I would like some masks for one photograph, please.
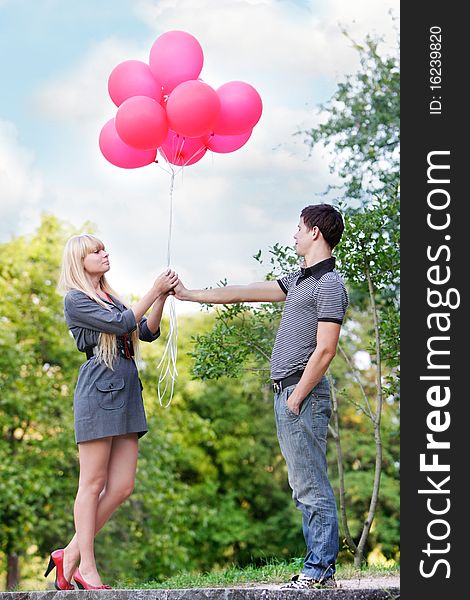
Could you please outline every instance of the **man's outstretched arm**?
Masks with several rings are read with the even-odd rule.
[[[283,301],[287,298],[285,293],[276,281],[268,281],[258,282],[246,285],[233,285],[216,288],[201,290],[188,290],[181,282],[174,288],[174,292],[177,299],[210,304],[230,304],[244,302],[272,302]]]

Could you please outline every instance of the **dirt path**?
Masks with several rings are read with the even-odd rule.
[[[384,576],[378,577],[365,577],[349,579],[337,580],[338,586],[347,589],[357,588],[368,589],[372,588],[379,589],[384,589],[393,587],[398,589],[400,586],[400,576]]]
[[[383,576],[365,577],[346,579],[337,579],[337,584],[339,588],[346,589],[379,589],[400,588],[400,577],[396,574],[391,576]],[[280,585],[270,584],[253,584],[248,586],[263,589],[279,589]],[[233,586],[236,587],[249,587],[247,586]]]

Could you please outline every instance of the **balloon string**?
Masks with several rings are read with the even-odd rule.
[[[173,194],[175,177],[175,173],[173,168],[171,168],[171,175],[169,193],[169,229],[168,233],[167,256],[167,267],[170,267],[171,251],[172,226],[173,218]]]
[[[181,166],[179,170],[176,173],[177,176],[179,173],[184,171],[184,167],[186,167],[199,153],[203,151],[204,147],[205,146],[202,146],[196,150]]]
[[[161,406],[167,408],[170,404],[173,396],[175,383],[177,375],[177,369],[176,365],[177,357],[177,322],[174,295],[170,295],[167,300],[169,304],[169,330],[164,353],[158,365],[160,372],[158,383],[158,399]],[[167,255],[167,267],[170,267],[173,212],[173,195],[175,175],[174,169],[170,166],[171,174],[169,193],[169,225]],[[169,399],[167,403],[162,403],[169,388]]]
[[[177,359],[177,337],[178,333],[175,302],[174,296],[170,295],[167,301],[169,308],[169,331],[164,352],[162,357],[157,367],[160,371],[158,383],[158,399],[161,407],[167,408],[170,404],[173,397],[175,382],[178,374],[176,365]],[[201,149],[198,149],[193,155],[189,157],[176,173],[175,170],[163,152],[162,153],[168,165],[170,170],[165,169],[159,165],[162,169],[170,173],[169,202],[169,222],[167,252],[167,267],[170,268],[171,258],[171,250],[173,215],[173,196],[175,177],[177,173],[182,172],[187,163],[197,156]],[[178,154],[182,152],[185,142],[184,136],[180,146],[178,141],[176,141]],[[175,158],[176,155],[174,146],[176,140],[173,140],[172,147],[172,153]],[[168,391],[170,397],[165,405],[163,401]]]
[[[158,365],[160,372],[158,384],[158,397],[160,405],[166,409],[171,403],[174,391],[174,387],[177,376],[176,359],[177,361],[177,324],[174,297],[170,296],[168,300],[169,306],[170,328],[164,353]],[[169,387],[169,398],[165,405],[163,401],[167,392]]]

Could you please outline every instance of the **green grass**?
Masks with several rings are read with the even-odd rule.
[[[293,575],[300,571],[303,563],[303,559],[299,558],[288,562],[276,561],[272,560],[263,565],[258,567],[251,565],[242,568],[234,566],[223,570],[206,573],[181,573],[162,582],[152,581],[141,583],[126,581],[118,581],[116,587],[124,588],[145,589],[168,589],[226,587],[254,584],[277,584],[287,580]],[[399,575],[399,567],[381,567],[377,566],[364,568],[359,571],[349,564],[344,566],[338,565],[336,575],[336,579],[348,579],[360,577],[376,577],[390,575]]]

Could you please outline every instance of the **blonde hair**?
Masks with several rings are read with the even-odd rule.
[[[97,294],[93,284],[84,267],[84,258],[89,254],[98,250],[104,250],[104,244],[96,237],[90,234],[82,234],[71,237],[66,243],[64,249],[61,270],[58,283],[58,291],[65,295],[70,290],[75,289],[83,292],[89,297],[107,310],[111,310],[110,306]],[[113,369],[113,362],[117,355],[117,342],[116,335],[102,332],[99,334],[96,357],[99,362],[104,362],[108,368]],[[101,290],[122,302],[119,296],[111,287],[103,273],[99,282]],[[139,343],[138,327],[130,335],[135,354],[138,355]]]

